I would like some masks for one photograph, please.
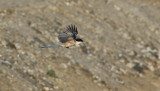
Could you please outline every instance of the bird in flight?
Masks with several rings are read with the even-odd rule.
[[[64,30],[66,31],[61,32],[58,36],[59,41],[62,43],[54,45],[53,45],[41,47],[42,48],[48,48],[60,46],[66,48],[68,48],[72,46],[80,45],[83,41],[82,39],[78,38],[77,37],[78,31],[76,26],[74,25],[70,25]]]

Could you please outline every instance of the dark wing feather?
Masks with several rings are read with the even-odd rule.
[[[59,34],[58,38],[60,42],[64,43],[70,40],[75,39],[75,36],[78,34],[77,28],[75,26],[71,25],[67,27],[65,31]],[[76,32],[76,35],[75,34]]]
[[[77,27],[74,26],[76,25],[70,25],[69,27],[68,25],[66,32],[71,32],[72,33],[76,32],[78,35]]]

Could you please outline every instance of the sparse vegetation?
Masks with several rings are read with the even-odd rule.
[[[57,78],[57,76],[54,70],[53,69],[49,69],[51,70],[48,70],[46,74],[51,77],[56,78]]]

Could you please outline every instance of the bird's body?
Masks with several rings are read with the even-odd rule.
[[[78,39],[77,36],[78,32],[76,27],[73,25],[68,26],[65,30],[66,31],[61,32],[58,36],[58,38],[61,43],[62,44],[58,44],[49,46],[40,47],[43,48],[47,48],[59,46],[63,47],[68,48],[77,44],[77,42],[83,42],[83,40],[82,39]]]
[[[75,45],[76,45],[76,41],[75,40],[71,40],[66,42],[62,45],[60,46],[65,47],[67,48]]]

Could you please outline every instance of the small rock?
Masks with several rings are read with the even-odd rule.
[[[137,44],[138,49],[139,48],[143,48],[145,46],[141,44]]]
[[[136,65],[132,62],[128,63],[125,65],[130,68],[132,68]]]
[[[34,71],[30,69],[29,69],[26,71],[30,74],[34,74]]]
[[[152,32],[156,29],[155,26],[151,25],[150,27],[149,25],[149,28]]]
[[[157,30],[156,29],[155,34],[159,35],[159,31]]]
[[[94,78],[94,82],[98,82],[101,81],[100,77],[96,75],[94,75],[93,78]]]
[[[44,91],[49,91],[50,90],[49,87],[44,87],[44,89],[43,87]]]
[[[125,69],[121,68],[118,69],[124,74],[128,73],[127,72]]]
[[[152,64],[149,64],[148,66],[149,70],[154,71],[155,71],[155,69]]]
[[[117,68],[113,65],[112,65],[110,70],[113,71],[117,70],[115,69]]]
[[[121,59],[119,60],[121,63],[125,63],[125,59]]]
[[[59,89],[59,86],[54,86],[54,89]]]
[[[8,61],[3,61],[0,63],[8,66],[9,66],[12,64]]]
[[[96,84],[99,86],[102,86],[102,84],[100,83]]]
[[[122,79],[118,78],[117,77],[116,81],[121,84],[122,84],[123,86],[124,82]]]
[[[7,45],[7,42],[5,41],[1,41],[2,45],[5,46]]]
[[[21,47],[22,46],[18,43],[15,43],[15,45],[16,49],[20,49]]]
[[[120,6],[115,5],[114,4],[114,8],[119,11],[122,9],[119,7]]]
[[[63,63],[61,63],[60,66],[65,69],[68,67],[67,64]]]
[[[131,39],[130,35],[128,33],[124,33],[123,36],[125,39]]]
[[[68,2],[64,3],[68,6],[72,5]]]
[[[131,51],[127,54],[130,56],[135,56],[136,54],[136,52],[135,51]]]

